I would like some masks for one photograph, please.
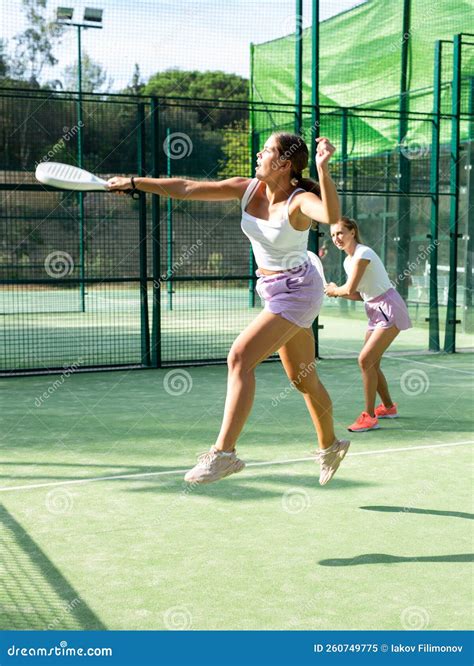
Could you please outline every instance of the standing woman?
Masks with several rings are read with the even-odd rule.
[[[344,268],[348,277],[346,283],[339,287],[333,283],[328,284],[325,291],[328,296],[364,301],[369,322],[364,345],[359,357],[359,364],[363,379],[366,409],[347,430],[355,432],[362,432],[379,428],[378,418],[398,418],[397,406],[390,395],[386,378],[380,368],[380,363],[383,355],[400,331],[408,329],[412,326],[405,302],[392,286],[386,270],[378,255],[369,247],[362,244],[357,223],[349,217],[342,217],[339,222],[330,226],[331,239],[338,249],[345,252]],[[382,404],[375,408],[377,391],[382,399]]]
[[[252,408],[255,391],[255,367],[277,350],[284,368],[291,382],[303,395],[317,434],[319,450],[315,457],[321,464],[320,484],[324,485],[331,479],[348,450],[349,442],[337,439],[334,432],[331,399],[317,376],[315,365],[315,344],[311,326],[321,307],[324,290],[317,257],[307,251],[308,235],[313,220],[328,224],[336,222],[341,215],[336,188],[329,174],[328,163],[335,149],[326,138],[319,138],[316,159],[320,183],[301,177],[308,163],[308,148],[301,137],[284,133],[276,133],[270,136],[257,156],[257,166],[254,179],[236,177],[216,182],[204,182],[174,178],[164,179],[115,177],[108,182],[111,190],[135,189],[177,199],[212,201],[239,199],[241,203],[243,232],[249,237],[258,267],[256,288],[266,307],[234,341],[228,356],[228,374],[227,393],[222,425],[215,443],[208,452],[199,457],[198,462],[185,476],[186,481],[194,483],[209,483],[242,470],[246,464],[235,455],[236,443]]]

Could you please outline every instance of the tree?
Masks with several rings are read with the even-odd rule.
[[[92,59],[87,53],[83,53],[81,60],[82,80],[82,92],[108,92],[112,83],[111,79],[107,80],[107,74],[103,67]],[[78,62],[76,61],[73,65],[67,66],[64,70],[64,88],[67,90],[78,90]],[[106,91],[100,90],[107,82]]]
[[[48,22],[45,15],[47,0],[23,0],[23,5],[28,23],[28,27],[23,33],[16,35],[13,39],[15,46],[14,54],[9,68],[12,77],[26,80],[38,87],[41,73],[45,66],[53,66],[58,62],[53,53],[54,46],[61,39],[64,27],[53,22]]]
[[[142,94],[143,89],[145,85],[142,79],[140,70],[139,65],[135,63],[131,82],[125,89],[123,92],[132,94],[137,96]]]
[[[235,176],[248,176],[251,170],[251,161],[249,141],[249,131],[248,120],[236,122],[231,126],[222,130],[222,149],[223,157],[218,160],[218,170],[216,174],[218,178],[227,178]]]
[[[203,127],[219,128],[244,119],[248,115],[243,104],[241,109],[236,109],[231,105],[226,105],[225,101],[248,101],[248,81],[243,77],[233,74],[228,74],[221,71],[209,71],[205,72],[170,69],[153,75],[143,89],[143,95],[154,95],[161,98],[168,97],[179,97],[190,98],[194,100],[205,99],[212,100],[208,102],[198,102],[194,108]]]
[[[6,51],[7,42],[3,39],[0,39],[0,78],[5,78],[8,73],[8,67]]]

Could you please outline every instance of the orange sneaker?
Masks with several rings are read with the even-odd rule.
[[[372,417],[366,412],[362,412],[361,414],[352,425],[348,427],[348,430],[352,432],[363,432],[380,428],[377,417]]]
[[[398,418],[399,416],[397,409],[397,403],[395,403],[389,408],[385,407],[382,403],[375,408],[375,416],[378,418]]]

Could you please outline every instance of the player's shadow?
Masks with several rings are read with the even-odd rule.
[[[435,555],[415,557],[405,557],[379,553],[369,553],[350,558],[333,558],[318,561],[320,566],[331,566],[335,567],[352,566],[374,564],[394,564],[412,562],[430,562],[437,563],[441,562],[468,563],[474,562],[474,554],[470,553],[447,555]]]
[[[395,513],[409,513],[427,515],[443,516],[452,517],[456,517],[470,520],[474,520],[474,514],[456,511],[448,511],[425,509],[410,507],[386,506],[384,505],[371,505],[367,506],[361,506],[360,509],[372,511]]]
[[[184,496],[189,500],[194,496],[203,496],[214,497],[226,501],[233,501],[272,498],[283,498],[285,491],[290,494],[291,490],[305,492],[304,488],[311,490],[323,490],[318,481],[318,473],[312,475],[264,474],[241,475],[210,484],[187,484],[181,479],[169,479],[163,484],[163,477],[158,481],[152,478],[148,479],[139,479],[141,484],[146,483],[140,487],[130,488],[127,492],[146,493],[156,493],[172,495],[176,497]],[[324,492],[345,489],[372,486],[369,483],[343,479],[333,479],[331,484],[324,488]],[[267,484],[274,484],[274,488],[263,487]]]

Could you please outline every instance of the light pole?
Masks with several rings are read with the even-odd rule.
[[[82,116],[82,69],[81,46],[81,29],[95,28],[102,29],[102,9],[86,7],[84,11],[83,20],[82,24],[73,22],[73,17],[74,9],[67,7],[57,7],[57,18],[56,22],[61,25],[67,25],[77,28],[78,64],[78,91],[77,114],[77,161],[79,167],[83,168],[83,140],[82,129],[83,125]],[[80,277],[81,311],[85,312],[85,287],[84,283],[85,273],[84,223],[84,196],[82,192],[78,192],[78,196],[80,229],[80,245],[79,249],[80,261]]]

